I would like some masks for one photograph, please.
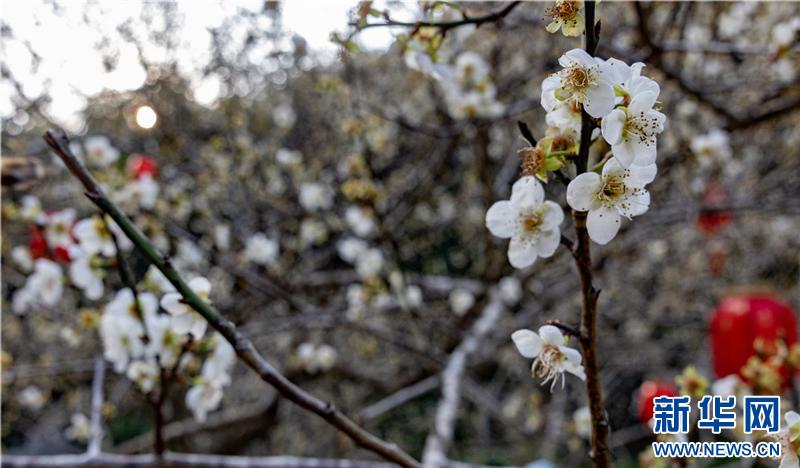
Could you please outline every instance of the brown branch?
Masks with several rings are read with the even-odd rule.
[[[385,16],[386,22],[380,23],[369,23],[362,25],[358,25],[358,23],[351,23],[350,26],[357,27],[356,32],[366,29],[380,27],[408,27],[416,29],[423,27],[428,27],[437,28],[444,32],[454,28],[471,24],[479,27],[484,24],[500,21],[523,2],[519,1],[513,1],[500,10],[482,16],[474,17],[466,17],[461,20],[437,22],[424,21],[406,22],[392,20],[387,16]]]
[[[266,361],[255,348],[252,342],[238,331],[233,323],[224,318],[215,308],[198,297],[167,259],[159,253],[152,243],[112,201],[107,198],[100,187],[88,171],[73,154],[69,147],[69,140],[63,131],[48,130],[44,135],[44,139],[52,149],[63,161],[70,172],[81,181],[87,191],[86,196],[102,210],[111,216],[149,262],[160,270],[182,296],[185,303],[194,309],[233,346],[240,360],[258,374],[261,379],[275,387],[279,393],[302,408],[316,414],[335,427],[349,436],[359,445],[401,466],[417,468],[420,464],[400,448],[377,437],[362,428],[329,403],[323,401],[293,383]]]
[[[593,271],[588,230],[586,224],[587,212],[573,211],[576,239],[573,253],[580,280],[582,303],[579,340],[586,376],[586,385],[592,423],[592,445],[591,456],[595,467],[605,468],[610,467],[608,443],[609,426],[606,418],[597,356],[596,331],[598,290],[593,285]],[[577,175],[587,171],[591,136],[596,125],[590,115],[582,108],[582,118],[581,137],[578,157],[575,162]],[[585,22],[586,26],[585,49],[590,56],[595,56],[599,29],[595,22],[595,1],[586,1],[585,6]]]

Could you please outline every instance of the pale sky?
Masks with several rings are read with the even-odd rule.
[[[130,19],[134,35],[144,38],[149,30],[164,27],[159,14],[146,21],[140,19],[144,1],[138,0],[96,2],[85,8],[86,2],[61,0],[62,9],[57,15],[49,4],[32,0],[2,0],[0,16],[11,28],[15,39],[2,43],[2,61],[21,84],[28,98],[35,98],[48,88],[53,101],[49,109],[50,117],[68,128],[75,129],[80,126],[76,113],[84,106],[86,95],[92,95],[105,89],[120,90],[136,89],[143,84],[146,75],[138,62],[136,47],[121,41],[113,43],[109,48],[118,54],[117,67],[110,73],[105,71],[97,46],[104,32],[115,38],[119,38],[116,28]],[[200,102],[211,103],[218,93],[220,84],[215,78],[200,80],[198,70],[209,61],[208,45],[210,38],[206,28],[220,25],[224,19],[236,15],[239,8],[259,11],[263,2],[259,0],[215,1],[207,0],[177,2],[175,17],[180,20],[181,34],[177,57],[167,56],[166,51],[153,45],[143,50],[149,60],[157,62],[176,62],[180,70],[194,79],[195,96]],[[310,49],[332,58],[336,53],[336,46],[329,41],[330,32],[345,31],[348,19],[347,12],[357,4],[357,0],[290,0],[282,3],[284,28],[305,38]],[[389,30],[378,28],[363,32],[360,40],[365,48],[385,48],[393,39]],[[0,117],[9,118],[14,110],[10,98],[14,92],[9,83],[4,82],[0,87]],[[31,71],[32,56],[24,41],[42,58],[36,72]],[[87,26],[83,20],[84,11],[92,26]],[[406,8],[415,8],[411,2]]]

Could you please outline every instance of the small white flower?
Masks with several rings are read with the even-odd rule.
[[[796,468],[800,467],[800,458],[798,458],[798,451],[800,448],[800,414],[794,411],[790,411],[785,414],[784,418],[786,422],[786,427],[778,435],[778,439],[782,445],[781,450],[782,457],[781,458],[779,468]]]
[[[517,304],[521,298],[523,293],[521,284],[519,279],[513,276],[508,276],[501,279],[498,284],[500,297],[509,306]]]
[[[218,382],[204,380],[197,384],[191,387],[187,392],[185,400],[185,404],[192,412],[196,420],[203,423],[207,418],[207,413],[218,408],[221,402],[223,394],[222,387]]]
[[[376,248],[370,248],[357,257],[355,268],[361,278],[368,278],[377,276],[381,271],[384,264],[384,260],[382,252]]]
[[[643,214],[648,210],[650,202],[650,194],[644,187],[655,179],[657,170],[656,165],[642,166],[634,165],[627,169],[621,166],[613,157],[603,167],[602,175],[592,172],[587,172],[579,175],[571,181],[567,189],[567,201],[575,211],[588,211],[587,226],[590,237],[595,242],[602,245],[606,244],[615,237],[619,229],[621,215],[630,218]]]
[[[572,98],[560,101],[555,98],[554,93],[550,93],[547,97],[542,97],[548,101],[548,105],[552,110],[548,111],[546,115],[546,122],[549,127],[555,127],[564,130],[570,130],[579,135],[582,124],[582,116],[580,104],[576,98]]]
[[[32,256],[29,248],[25,246],[16,246],[11,249],[10,254],[12,260],[23,272],[27,273],[31,271],[34,267],[34,260]]]
[[[317,348],[316,357],[317,365],[321,371],[325,372],[333,368],[338,358],[338,354],[336,350],[331,346],[326,344],[322,344]]]
[[[100,217],[90,217],[77,222],[73,230],[82,250],[84,250],[88,255],[100,254],[107,257],[110,257],[116,254],[116,247],[113,240],[112,233],[106,226],[105,222]]]
[[[602,119],[601,125],[603,138],[611,145],[613,154],[623,167],[627,167],[633,164],[645,166],[655,163],[657,151],[656,144],[656,136],[664,130],[664,123],[666,119],[663,113],[653,109],[658,95],[650,91],[646,91],[637,94],[633,97],[628,107],[618,107]]]
[[[278,257],[279,245],[278,241],[273,239],[268,238],[264,233],[256,233],[247,240],[244,255],[247,260],[260,265],[266,265],[274,263]]]
[[[422,291],[420,287],[415,285],[409,285],[405,290],[405,300],[408,307],[414,308],[418,308],[422,306],[423,302],[423,295]]]
[[[547,25],[546,30],[551,33],[555,33],[561,29],[564,36],[573,37],[579,37],[584,31],[585,27],[584,16],[582,12],[583,6],[583,1],[579,0],[556,0],[555,5],[546,10],[547,15],[551,17],[552,21]]]
[[[67,247],[73,243],[71,231],[76,217],[76,213],[74,209],[69,208],[62,210],[53,212],[46,215],[46,224],[45,237],[50,248],[60,247]]]
[[[40,388],[34,385],[29,385],[22,390],[18,395],[18,401],[23,407],[33,411],[38,411],[47,403],[47,398]]]
[[[19,215],[23,220],[39,224],[46,222],[47,217],[44,212],[39,198],[33,195],[25,195],[20,199]]]
[[[69,268],[69,275],[72,282],[75,286],[81,289],[86,297],[91,300],[97,300],[102,296],[104,289],[103,277],[105,272],[100,268],[93,267],[93,256],[84,250],[79,246],[75,245],[70,247],[68,251],[71,261]]]
[[[340,258],[351,264],[369,248],[366,242],[360,239],[352,237],[348,238],[344,239],[337,242],[337,252]]]
[[[325,210],[330,209],[333,204],[334,195],[330,189],[321,183],[304,183],[300,186],[299,195],[299,199],[300,203],[306,210],[311,211]]]
[[[139,360],[131,363],[128,367],[126,374],[126,376],[138,386],[143,393],[148,393],[154,388],[155,384],[159,378],[160,370],[154,361],[143,361]]]
[[[542,104],[546,111],[550,112],[554,109],[553,98],[562,101],[574,98],[583,105],[589,115],[596,118],[601,118],[610,113],[615,104],[615,95],[612,78],[613,72],[605,61],[591,56],[582,49],[577,48],[569,51],[559,58],[559,63],[563,69],[547,78],[542,82]]]
[[[149,174],[145,174],[131,181],[123,188],[119,191],[115,192],[114,199],[117,203],[128,209],[140,209],[150,210],[154,208],[158,199],[159,191],[159,185]]]
[[[172,315],[172,326],[174,331],[179,334],[190,334],[196,339],[202,338],[207,328],[207,321],[200,314],[196,312],[189,306],[183,303],[182,295],[176,292],[164,294],[161,300],[161,307]],[[208,300],[211,288],[211,284],[205,277],[198,277],[191,280],[188,284],[191,289],[204,301]]]
[[[71,348],[75,348],[80,345],[81,341],[81,336],[77,333],[73,327],[69,326],[64,326],[66,327],[62,327],[59,333],[59,337]]]
[[[154,295],[147,293],[138,294],[138,301],[139,311],[132,290],[125,288],[117,292],[113,300],[107,304],[100,320],[99,330],[104,350],[104,357],[113,364],[115,372],[120,373],[124,372],[131,361],[141,358],[145,351],[145,344],[143,338],[145,330],[139,318],[139,312],[146,320],[157,313],[158,301]]]
[[[690,148],[692,152],[698,159],[701,165],[706,166],[715,160],[723,163],[729,160],[732,155],[732,151],[729,140],[729,136],[727,132],[719,128],[715,128],[704,134],[695,136],[690,143]]]
[[[206,381],[213,381],[223,386],[227,385],[231,382],[230,375],[231,370],[235,363],[236,359],[236,354],[234,349],[227,340],[224,339],[219,333],[215,333],[213,339],[216,344],[213,352],[204,363],[201,372],[202,378]]]
[[[65,431],[65,436],[70,440],[82,443],[84,443],[89,439],[91,432],[91,427],[89,418],[81,413],[76,413],[71,416],[71,424]]]
[[[525,176],[513,184],[510,201],[497,201],[486,213],[486,225],[492,234],[501,238],[510,238],[508,257],[511,265],[517,268],[524,268],[533,264],[537,257],[550,257],[556,250],[560,242],[560,225],[564,216],[561,207],[553,201],[544,201],[544,191],[540,183],[533,176]]]
[[[308,373],[314,374],[320,372],[325,372],[333,368],[339,355],[334,348],[327,344],[315,345],[312,343],[305,342],[298,346],[297,355],[300,362]]]
[[[278,163],[284,166],[294,166],[300,164],[302,161],[302,153],[297,150],[292,150],[284,148],[279,148],[276,153],[276,159]]]
[[[296,123],[296,114],[290,103],[283,103],[273,109],[272,117],[277,126],[283,129],[289,129]]]
[[[800,32],[800,17],[795,16],[795,17],[783,22],[775,24],[772,29],[771,39],[771,43],[774,48],[780,51],[793,45],[798,39],[798,32]]]
[[[589,406],[583,406],[575,411],[573,415],[573,422],[576,434],[585,439],[590,440],[592,432],[591,412]]]
[[[316,245],[324,243],[328,238],[328,229],[324,223],[316,219],[310,217],[302,220],[300,227],[300,239],[303,246]]]
[[[345,220],[350,228],[357,236],[366,238],[372,235],[376,230],[376,225],[370,209],[356,206],[349,206],[345,212]]]
[[[224,251],[228,250],[230,247],[230,235],[231,233],[230,226],[226,224],[219,224],[214,227],[213,236],[215,245],[219,250]]]
[[[465,314],[475,303],[475,297],[469,290],[459,288],[452,291],[449,296],[449,304],[452,310],[456,315],[461,316]]]
[[[84,145],[86,153],[86,157],[89,163],[99,167],[105,167],[115,162],[120,157],[120,151],[112,145],[109,139],[106,136],[98,135],[86,138]]]
[[[63,272],[60,265],[48,259],[36,259],[34,267],[34,272],[28,277],[24,286],[15,292],[12,301],[12,309],[15,313],[20,314],[26,312],[36,306],[52,307],[56,306],[62,297],[63,289],[62,276],[63,278]]]
[[[565,346],[565,338],[557,327],[550,325],[540,327],[538,334],[530,330],[524,329],[515,331],[512,335],[512,339],[523,357],[534,359],[531,370],[533,376],[543,379],[542,385],[552,381],[551,390],[561,376],[563,386],[564,385],[564,372],[568,372],[585,381],[585,374],[581,362],[583,356],[576,350]]]
[[[484,60],[480,54],[470,51],[462,52],[456,59],[455,64],[455,76],[456,80],[466,87],[475,86],[479,86],[488,79],[490,70],[488,65]]]

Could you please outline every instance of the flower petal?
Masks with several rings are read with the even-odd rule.
[[[557,203],[548,200],[543,203],[543,228],[550,229],[556,228],[563,222],[564,216],[562,208]]]
[[[614,145],[618,143],[622,136],[622,131],[625,125],[627,119],[627,115],[622,109],[615,109],[602,119],[601,124],[602,134],[604,138],[610,145]]]
[[[498,201],[490,207],[486,214],[485,222],[486,226],[493,235],[502,238],[510,238],[514,233],[516,229],[517,219],[517,213],[510,201]]]
[[[533,358],[537,357],[542,348],[542,340],[535,332],[525,329],[521,329],[514,332],[511,336],[517,349],[523,357],[534,359]]]
[[[162,308],[169,313],[173,315],[183,314],[186,310],[186,306],[181,302],[182,296],[178,293],[166,293],[161,299],[160,303]]]
[[[552,325],[545,325],[539,328],[539,335],[544,343],[551,344],[559,346],[563,346],[564,342],[564,336],[560,329]]]
[[[531,266],[535,261],[537,257],[537,249],[534,243],[527,240],[520,239],[519,237],[512,237],[512,238],[509,244],[508,253],[509,262],[514,267],[519,269]]]
[[[641,192],[630,196],[626,199],[625,206],[620,209],[621,214],[629,218],[643,214],[649,209],[650,199],[649,191],[643,190]]]
[[[628,184],[633,187],[643,187],[653,181],[657,174],[657,168],[656,164],[653,164],[645,166],[634,165],[629,168]]]
[[[588,211],[597,205],[596,196],[600,189],[602,184],[601,176],[593,172],[588,172],[579,175],[569,183],[567,190],[567,202],[574,210],[581,211]]]
[[[631,113],[634,115],[642,113],[646,113],[652,109],[657,99],[657,94],[651,91],[644,91],[633,96],[629,108]]]
[[[615,93],[610,83],[601,80],[601,81],[588,89],[585,94],[583,102],[584,107],[588,114],[595,118],[602,118],[609,114],[613,109],[615,104]]]
[[[547,258],[553,255],[557,249],[560,243],[560,230],[558,229],[544,231],[540,233],[536,243],[537,255],[544,258]]]
[[[529,176],[525,176],[516,181],[512,187],[511,202],[517,209],[528,209],[537,208],[544,202],[544,191],[540,182],[535,177]]]
[[[191,312],[187,312],[172,316],[171,326],[175,333],[183,335],[191,332],[195,323],[195,318]]]
[[[616,236],[620,226],[620,216],[617,210],[613,208],[602,207],[590,211],[587,218],[587,226],[589,235],[592,240],[598,244],[605,245]]]
[[[605,77],[615,84],[620,85],[625,82],[630,80],[632,74],[631,67],[622,61],[614,58],[609,58],[601,68],[601,72],[605,75]]]
[[[207,295],[210,293],[211,287],[209,280],[203,277],[197,277],[189,281],[188,285],[196,294],[201,295]]]

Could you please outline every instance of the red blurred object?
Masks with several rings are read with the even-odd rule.
[[[711,180],[707,186],[703,197],[701,209],[696,221],[698,228],[703,232],[709,234],[714,234],[724,229],[732,220],[730,213],[719,209],[727,202],[728,197],[727,193],[722,184]]]
[[[29,248],[32,259],[45,258],[49,256],[49,251],[47,242],[44,236],[43,229],[37,226],[32,226],[30,230],[29,241]]]
[[[158,166],[154,158],[140,153],[130,155],[127,161],[127,169],[131,176],[137,179],[145,175],[148,175],[154,179],[158,173]]]
[[[768,343],[783,340],[788,347],[797,341],[796,319],[794,311],[787,305],[777,300],[769,294],[738,294],[724,298],[718,305],[711,318],[710,327],[714,373],[719,377],[735,374],[741,375],[741,369],[750,357],[755,354],[754,343],[758,338]]]
[[[44,228],[37,226],[32,226],[30,230],[29,243],[28,245],[31,256],[34,259],[45,258],[53,260],[57,260],[68,263],[71,262],[71,258],[66,247],[58,246],[51,250],[44,235]]]
[[[648,380],[643,382],[638,391],[638,411],[639,417],[643,424],[647,425],[654,415],[654,404],[653,399],[660,396],[677,396],[677,390],[675,386],[669,383],[661,381]]]

